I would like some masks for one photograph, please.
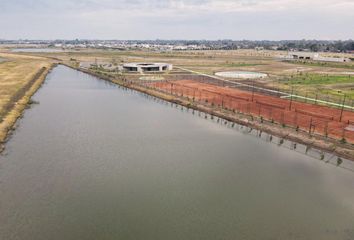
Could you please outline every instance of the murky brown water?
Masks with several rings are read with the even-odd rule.
[[[162,102],[157,102],[141,94],[124,89],[59,65],[48,77],[46,83],[33,98],[41,103],[27,111],[18,128],[6,147],[5,155],[0,157],[0,239],[51,240],[162,239],[320,239],[354,239],[354,173],[330,165],[293,151],[264,142],[252,136],[239,132]]]

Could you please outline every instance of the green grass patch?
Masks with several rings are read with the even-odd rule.
[[[285,61],[285,62],[293,64],[298,64],[310,66],[325,67],[337,68],[350,69],[354,69],[354,64],[342,63],[323,62],[319,62],[305,61],[287,61],[289,60]]]
[[[301,74],[292,77],[289,82],[289,84],[300,85],[320,85],[335,84],[339,84],[354,83],[354,76],[348,75],[331,75],[311,74]]]
[[[334,89],[329,90],[325,89],[319,89],[319,93],[323,94],[324,95],[329,95],[336,96],[340,98],[342,98],[344,94],[345,95],[347,96],[347,100],[348,102],[354,99],[354,90],[349,90],[351,89],[346,90],[340,89],[342,90]]]
[[[267,64],[259,63],[227,63],[225,64],[221,64],[218,66],[227,67],[249,67],[256,66],[265,65]]]

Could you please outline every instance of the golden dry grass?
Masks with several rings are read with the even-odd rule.
[[[0,63],[0,143],[5,140],[6,134],[21,114],[32,95],[40,85],[53,63],[46,58],[26,56],[6,53],[0,53],[0,58],[4,59],[6,60]],[[37,75],[40,71],[41,75]],[[38,78],[33,81],[35,77]]]

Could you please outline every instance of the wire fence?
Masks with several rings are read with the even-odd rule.
[[[203,104],[214,108],[221,109],[236,113],[240,113],[259,118],[263,121],[267,121],[295,129],[298,131],[305,131],[312,135],[319,135],[326,138],[331,138],[347,142],[354,143],[354,113],[340,109],[336,109],[312,104],[296,102],[291,99],[283,99],[279,98],[279,94],[275,92],[265,92],[261,89],[252,88],[252,86],[238,86],[237,90],[245,91],[243,93],[237,92],[233,93],[235,86],[227,82],[219,81],[216,79],[195,75],[182,76],[170,76],[168,80],[160,81],[133,81],[132,83],[137,84],[146,88],[151,88],[158,91],[195,102],[199,104]],[[183,84],[183,80],[187,79],[204,85],[198,86]]]
[[[265,88],[259,85],[257,82],[248,80],[248,81],[239,82],[233,81],[228,81],[211,76],[194,74],[184,74],[182,75],[169,75],[164,78],[167,80],[172,81],[185,80],[189,80],[221,86],[240,89],[240,90],[256,92],[266,95],[279,97],[284,98],[292,98],[297,101],[301,102],[329,106],[327,107],[341,108],[344,106],[345,110],[354,111],[354,99],[344,95],[323,94],[318,92],[308,92],[300,91],[295,88],[290,89],[286,90],[274,87],[270,88]]]

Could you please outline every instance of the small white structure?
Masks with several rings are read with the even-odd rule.
[[[319,53],[309,52],[289,52],[285,59],[292,60],[311,60],[315,61],[332,62],[348,62],[352,61],[348,58],[340,57],[326,57],[320,56],[320,54]]]
[[[160,72],[169,71],[173,69],[173,65],[172,64],[164,63],[128,63],[123,65],[123,70],[129,72]]]
[[[289,58],[295,59],[295,60],[299,59],[306,60],[314,60],[319,57],[319,54],[318,53],[308,52],[289,52]]]
[[[352,61],[348,58],[338,57],[322,57],[320,56],[314,60],[318,61],[331,62],[341,62],[341,63],[345,62],[349,62]]]
[[[246,79],[255,79],[264,78],[268,77],[268,75],[264,73],[253,72],[239,71],[232,71],[230,72],[221,72],[215,73],[216,76],[228,78]]]

